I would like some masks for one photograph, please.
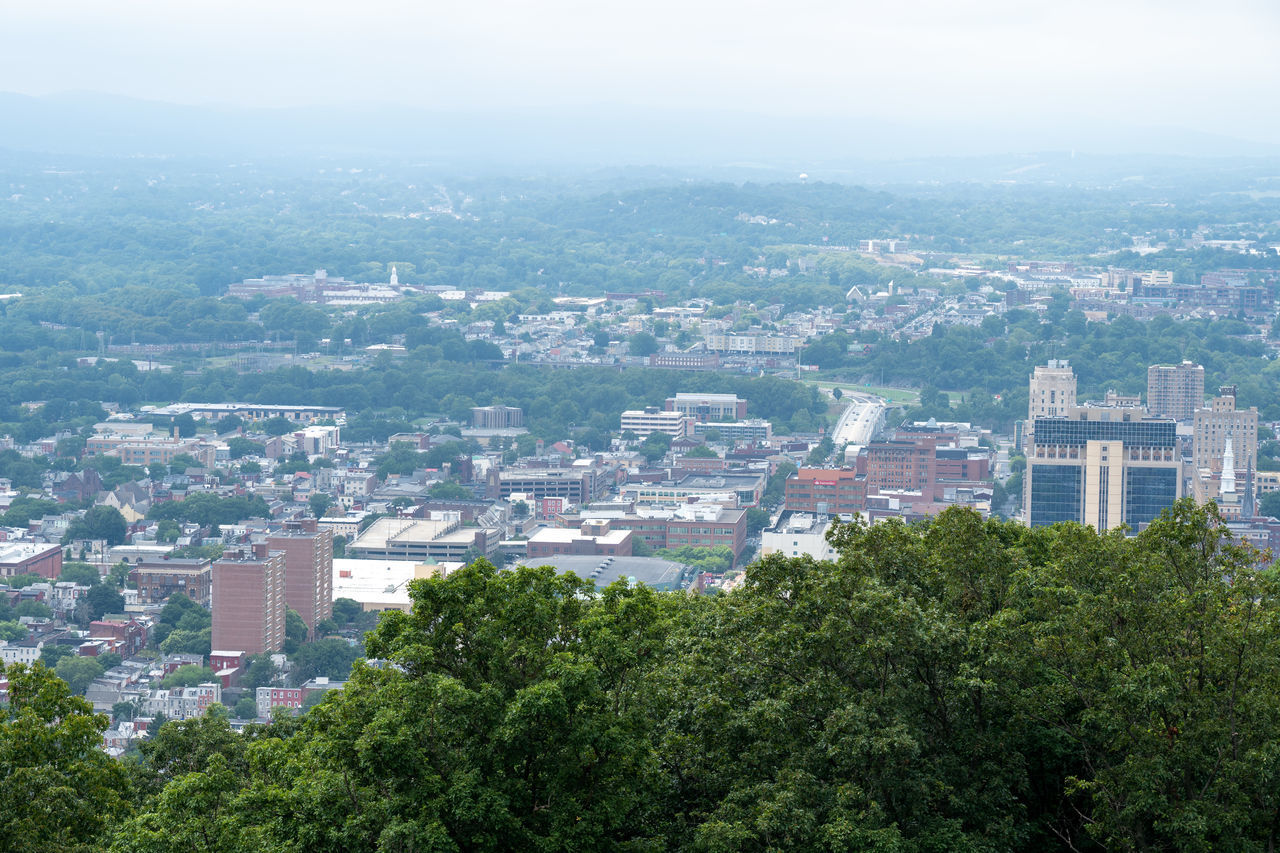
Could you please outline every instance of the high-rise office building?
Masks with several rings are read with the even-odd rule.
[[[1037,418],[1065,417],[1076,404],[1077,384],[1075,376],[1067,360],[1050,360],[1047,366],[1036,366],[1030,381],[1028,423],[1032,425]]]
[[[1255,406],[1242,411],[1236,408],[1236,386],[1223,386],[1212,400],[1209,407],[1195,410],[1192,445],[1193,463],[1196,469],[1204,468],[1216,472],[1221,472],[1227,437],[1232,439],[1234,460],[1237,470],[1251,471],[1256,469],[1258,442],[1258,412]]]
[[[252,546],[226,551],[223,558],[212,563],[212,647],[216,649],[236,650],[254,654],[277,652],[283,648],[285,637],[285,616],[287,607],[285,595],[285,554],[279,551],[270,552],[266,543],[256,543]]]
[[[1100,531],[1126,525],[1135,530],[1156,517],[1180,497],[1182,485],[1181,464],[1174,420],[1143,418],[1131,412],[1102,409],[1075,409],[1068,418],[1040,418],[1035,421],[1027,456],[1024,508],[1028,525],[1039,526],[1064,521],[1082,522]]]
[[[267,535],[267,546],[270,551],[279,551],[285,553],[285,599],[287,606],[298,612],[311,632],[319,621],[331,617],[333,598],[333,534],[331,529],[318,529],[315,518],[286,522],[283,530]]]
[[[1179,421],[1190,421],[1203,405],[1204,395],[1204,367],[1189,361],[1184,361],[1177,365],[1151,365],[1148,369],[1148,384],[1147,407],[1152,416],[1172,418]]]

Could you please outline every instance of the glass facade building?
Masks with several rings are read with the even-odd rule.
[[[1101,530],[1126,525],[1135,530],[1154,519],[1181,496],[1181,463],[1174,420],[1133,418],[1126,414],[1113,421],[1110,413],[1097,413],[1093,421],[1079,409],[1069,418],[1037,418],[1034,422],[1028,452],[1026,512],[1028,525],[1039,526],[1068,521],[1083,523]]]

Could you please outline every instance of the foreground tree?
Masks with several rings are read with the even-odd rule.
[[[357,663],[345,691],[334,691],[299,720],[281,719],[238,736],[223,719],[166,726],[144,751],[138,786],[155,792],[116,836],[115,850],[246,849],[316,851],[569,849],[678,850],[1270,850],[1280,835],[1280,588],[1255,551],[1234,543],[1215,511],[1184,502],[1134,538],[1075,525],[1030,529],[953,507],[926,524],[839,525],[830,538],[841,555],[836,563],[771,556],[749,567],[743,586],[724,595],[694,598],[616,584],[604,590],[546,567],[500,572],[482,560],[445,578],[412,582],[413,611],[386,613],[366,645],[383,667]]]
[[[101,735],[108,725],[106,716],[95,714],[87,701],[71,695],[66,685],[41,663],[30,666],[14,664],[3,671],[9,682],[9,703],[0,719],[0,824],[0,849],[22,853],[87,853],[101,849],[101,837],[105,829],[127,813],[127,779],[123,766],[100,751]]]

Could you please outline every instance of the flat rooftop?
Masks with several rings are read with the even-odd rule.
[[[0,546],[0,564],[8,564],[20,562],[53,550],[60,550],[61,546],[48,543],[20,542],[2,542]]]
[[[389,543],[423,543],[435,541],[458,526],[456,522],[425,519],[381,518],[373,522],[349,547],[377,550],[387,549]]]
[[[522,560],[520,564],[537,566],[548,565],[561,574],[572,572],[580,578],[592,580],[598,587],[606,586],[620,579],[660,589],[679,589],[685,568],[682,564],[657,558],[645,557],[606,557],[587,555],[555,555],[547,557]]]
[[[400,560],[338,558],[333,561],[333,598],[351,598],[360,603],[365,610],[410,609],[411,603],[408,591],[408,582],[419,576],[427,576],[434,568],[446,574],[462,567],[463,563],[453,562],[438,563]]]

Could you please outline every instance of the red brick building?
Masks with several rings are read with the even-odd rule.
[[[727,546],[732,550],[735,562],[741,555],[746,543],[746,509],[726,509],[715,505],[691,505],[674,510],[656,509],[641,510],[637,514],[608,519],[612,530],[630,530],[652,548],[709,547]]]
[[[273,708],[282,707],[295,711],[301,708],[303,700],[302,688],[259,687],[256,691],[255,700],[257,704],[257,712],[260,719],[269,717]]]
[[[786,480],[784,493],[786,509],[793,511],[837,515],[858,513],[863,511],[868,490],[867,476],[853,468],[828,469],[802,468]]]
[[[281,651],[284,643],[285,616],[287,607],[285,595],[286,559],[284,552],[269,552],[266,543],[255,543],[252,547],[228,552],[212,565],[212,648],[242,650],[250,654]]]
[[[0,542],[0,579],[25,574],[34,574],[53,581],[60,576],[63,562],[63,551],[60,546],[43,543],[22,542]]]
[[[139,652],[147,643],[147,628],[134,618],[127,621],[101,620],[91,622],[89,626],[89,637],[93,639],[110,639],[113,644],[112,650],[127,658]]]
[[[319,530],[315,519],[286,522],[282,531],[267,535],[267,546],[270,551],[282,551],[285,555],[285,574],[284,595],[287,606],[297,611],[310,630],[314,632],[317,622],[331,617],[333,600],[333,534],[330,528]]]
[[[139,604],[155,604],[163,602],[176,592],[180,592],[193,601],[205,607],[210,607],[212,577],[211,570],[212,560],[163,558],[156,560],[143,560],[129,574],[139,593]]]
[[[918,438],[904,441],[874,442],[866,446],[866,485],[868,494],[875,494],[887,491],[917,491],[932,495],[937,478],[936,465],[936,438]]]

